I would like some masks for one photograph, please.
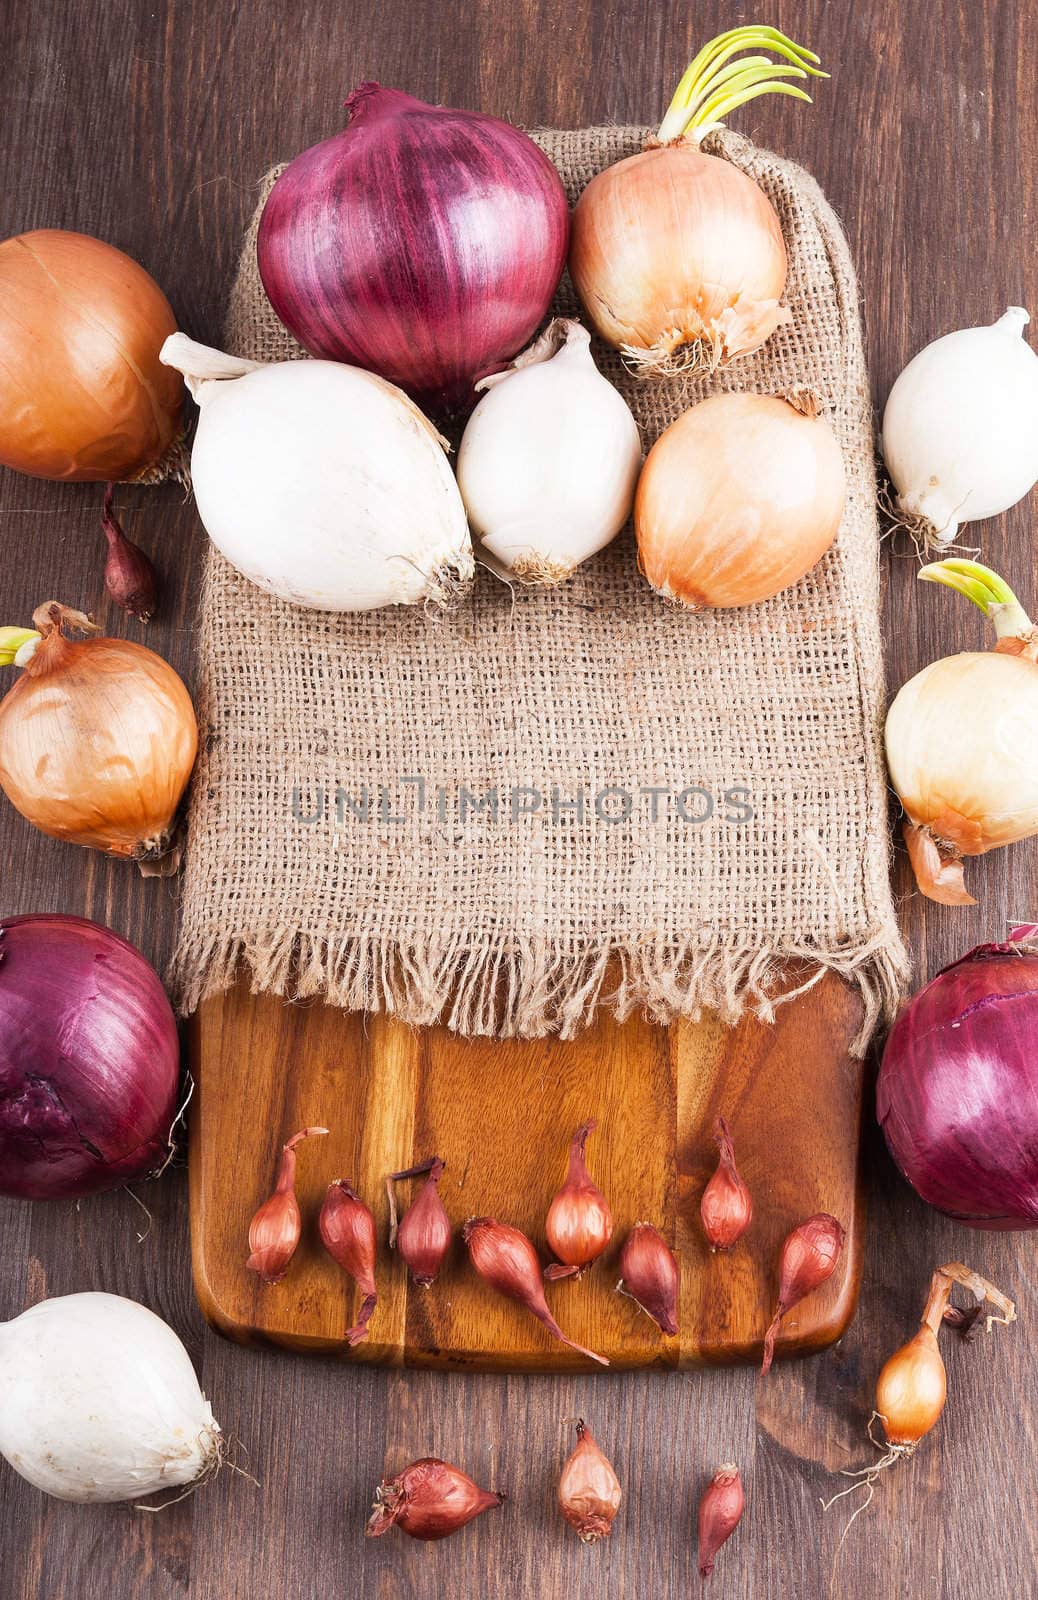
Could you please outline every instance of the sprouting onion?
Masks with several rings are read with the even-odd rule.
[[[779,217],[757,183],[730,162],[700,150],[700,142],[740,106],[763,94],[781,94],[810,103],[810,97],[792,81],[824,76],[817,56],[772,27],[753,26],[734,29],[713,39],[692,62],[680,82],[655,139],[640,153],[603,170],[585,188],[574,213],[569,267],[577,290],[598,332],[646,376],[705,367],[714,369],[759,347],[791,314],[780,303],[786,284],[787,258]]]
[[[968,560],[950,559],[923,567],[917,576],[925,581],[944,584],[971,599],[993,623],[999,640],[992,652],[964,652],[930,664],[901,688],[889,711],[886,724],[886,747],[890,778],[906,812],[905,837],[918,886],[925,895],[944,904],[974,904],[964,885],[962,859],[1038,834],[1038,633],[1010,587],[992,569]]]

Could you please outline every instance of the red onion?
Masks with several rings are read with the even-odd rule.
[[[915,996],[892,1029],[883,1057],[877,1087],[877,1114],[894,1160],[922,1198],[950,1216],[979,1228],[1003,1230],[1038,1227],[1038,945],[1038,924],[1018,927],[1007,942],[980,945],[944,970]]]
[[[474,400],[473,384],[501,367],[527,343],[545,314],[566,260],[570,216],[563,186],[553,165],[523,132],[492,116],[432,106],[399,91],[364,82],[348,97],[349,127],[297,156],[274,185],[262,215],[256,247],[263,285],[280,320],[312,355],[356,364],[393,381],[427,409],[449,414]]]
[[[55,914],[15,917],[0,924],[0,1192],[24,1198],[79,1197],[101,1192],[153,1171],[164,1162],[176,1109],[180,1054],[173,1013],[157,974],[143,956],[115,933],[86,919]]]

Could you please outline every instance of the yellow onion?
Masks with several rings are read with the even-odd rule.
[[[931,663],[903,686],[891,706],[886,721],[886,752],[891,781],[907,815],[905,836],[919,889],[928,897],[945,904],[974,904],[964,885],[962,859],[1038,834],[1038,632],[1006,583],[990,569],[972,561],[950,559],[924,567],[917,576],[952,588],[970,598],[994,623],[999,640],[993,652],[963,652]]]
[[[911,1451],[937,1422],[944,1407],[947,1393],[946,1371],[934,1331],[924,1323],[913,1337],[886,1361],[877,1380],[876,1408],[889,1444],[900,1450]]]
[[[156,861],[167,854],[179,805],[197,753],[197,726],[189,693],[177,673],[157,654],[134,642],[102,636],[86,616],[50,601],[34,614],[35,631],[0,630],[0,662],[13,660],[25,670],[0,704],[0,785],[15,808],[44,834],[140,861]],[[65,630],[89,633],[90,637],[71,640]]]
[[[714,395],[686,411],[660,436],[646,460],[636,494],[635,521],[641,569],[655,590],[694,609],[736,607],[767,599],[803,577],[830,547],[838,529],[845,501],[845,474],[839,446],[813,397],[800,392],[786,399],[747,393]]]
[[[759,347],[791,314],[780,303],[786,285],[787,259],[780,221],[772,205],[754,180],[728,161],[701,151],[698,143],[740,105],[764,93],[782,93],[811,103],[803,91],[782,80],[818,76],[817,57],[770,27],[733,29],[710,42],[688,67],[657,135],[642,152],[616,163],[591,179],[574,211],[569,266],[578,293],[600,336],[623,352],[632,366],[648,375],[720,366]],[[752,48],[763,48],[784,59],[785,66],[765,56],[741,54]]]
[[[73,481],[141,480],[160,476],[180,437],[184,390],[181,375],[159,363],[159,349],[177,325],[165,296],[148,273],[122,251],[90,236],[57,230],[39,230],[0,242],[0,419],[0,463],[35,477]]]

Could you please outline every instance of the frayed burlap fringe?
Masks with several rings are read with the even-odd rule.
[[[835,547],[803,582],[762,606],[694,615],[659,601],[640,577],[629,532],[583,567],[561,590],[509,589],[484,571],[450,617],[432,618],[401,608],[352,616],[303,611],[263,596],[210,550],[201,606],[199,714],[206,736],[192,795],[182,926],[171,980],[185,1011],[245,974],[255,989],[392,1014],[415,1026],[440,1022],[464,1034],[572,1037],[604,1006],[665,1022],[708,1009],[732,1023],[750,1006],[763,1018],[831,970],[859,987],[865,1008],[857,1049],[896,1007],[908,969],[890,895],[881,720],[884,701],[871,417],[854,276],[842,231],[817,186],[801,169],[728,133],[710,147],[755,177],[777,208],[788,248],[790,321],[759,351],[723,371],[640,382],[596,339],[594,357],[634,410],[646,450],[675,417],[706,394],[739,388],[779,394],[804,386],[821,396],[845,456],[848,502]],[[547,805],[510,826],[494,817],[436,814],[431,794],[531,785],[547,797],[556,783],[562,795],[653,785],[749,788],[755,815],[745,826],[678,827],[672,810],[655,826],[640,811],[623,826],[551,816]],[[232,291],[226,347],[254,359],[300,359],[304,354],[275,319],[257,276],[254,236],[273,172],[264,181]],[[598,169],[641,148],[644,129],[616,128],[534,135],[560,169],[572,202]],[[431,796],[380,822],[343,812],[320,826],[298,813],[294,793],[412,784],[420,774]],[[552,310],[581,314],[567,278]]]
[[[711,1011],[731,1025],[748,1009],[770,1023],[777,1008],[805,992],[830,971],[857,985],[864,1003],[863,1021],[851,1049],[861,1055],[879,1021],[893,1016],[902,994],[906,970],[882,929],[860,950],[821,953],[801,945],[767,951],[715,939],[678,946],[584,946],[507,938],[474,945],[459,934],[451,941],[428,940],[403,946],[393,937],[346,940],[337,944],[273,925],[249,939],[218,940],[176,961],[172,977],[187,1012],[206,996],[229,987],[244,970],[250,974],[252,992],[270,992],[299,1000],[317,996],[349,1011],[383,1011],[414,1027],[439,1023],[466,1036],[573,1037],[590,1024],[602,1004],[622,1021],[637,1010],[661,1024]],[[790,981],[791,970],[807,968],[799,981]]]

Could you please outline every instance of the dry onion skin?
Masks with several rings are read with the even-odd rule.
[[[972,561],[950,559],[921,568],[918,578],[949,586],[973,601],[993,623],[999,639],[993,652],[963,652],[931,663],[902,686],[887,715],[885,737],[889,777],[907,815],[904,833],[918,887],[926,897],[948,905],[976,903],[964,885],[963,859],[1038,834],[1038,633],[1008,585],[993,570]]]
[[[184,391],[182,377],[159,363],[159,349],[177,325],[168,301],[148,273],[121,250],[90,236],[58,230],[39,230],[0,242],[0,410],[0,463],[36,478],[70,481],[146,481],[159,478],[178,461]]]
[[[682,414],[659,438],[646,459],[636,495],[635,522],[641,570],[656,591],[693,609],[738,607],[768,599],[803,577],[833,544],[843,512],[846,490],[844,466],[839,446],[814,397],[800,392],[788,398],[739,393],[713,395]]]
[[[102,636],[90,619],[53,601],[36,610],[33,630],[0,629],[0,665],[15,664],[25,669],[0,703],[0,784],[12,805],[33,825],[49,836],[153,865],[168,857],[179,806],[196,758],[198,737],[193,706],[186,687],[174,669],[154,652],[132,641]],[[69,639],[69,631],[85,632],[89,637]]]
[[[604,169],[583,190],[574,212],[569,267],[576,289],[599,335],[621,351],[634,370],[649,377],[703,368],[714,370],[758,348],[791,314],[780,303],[787,281],[787,257],[779,217],[758,184],[727,160],[701,151],[699,142],[739,106],[761,95],[779,93],[810,103],[810,98],[788,80],[828,76],[819,70],[818,57],[773,28],[754,26],[727,31],[707,44],[686,70],[655,139],[641,152]],[[766,49],[770,55],[742,53]]]

